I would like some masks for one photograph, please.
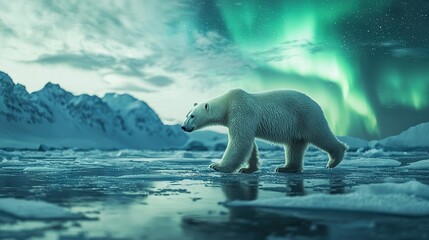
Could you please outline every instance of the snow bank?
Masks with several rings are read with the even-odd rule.
[[[348,194],[338,195],[316,194],[299,197],[286,197],[249,201],[233,201],[225,204],[229,207],[240,207],[245,206],[250,207],[274,209],[296,209],[319,210],[329,210],[378,213],[383,214],[387,214],[407,216],[429,216],[429,186],[416,181],[405,182],[400,184],[394,183],[387,183],[363,185],[356,187],[356,191]]]
[[[46,220],[61,219],[65,220],[70,219],[81,219],[84,217],[82,215],[76,214],[70,212],[66,209],[56,205],[46,202],[42,201],[28,200],[12,198],[0,198],[0,214],[5,213],[14,217],[21,219],[29,219]]]
[[[389,137],[379,141],[376,143],[376,147],[379,147],[391,150],[416,150],[429,149],[429,139],[428,135],[429,131],[429,122],[423,123],[416,126],[410,128],[400,134],[396,136]]]
[[[390,195],[392,194],[409,196],[412,197],[423,198],[427,200],[429,205],[429,186],[421,183],[417,181],[411,181],[403,183],[386,183],[374,184],[362,185],[358,187],[356,193],[362,194],[364,195],[368,194],[381,195]]]
[[[425,159],[427,160],[423,160],[412,163],[410,165],[404,166],[401,168],[412,169],[424,169],[429,170],[429,159]]]

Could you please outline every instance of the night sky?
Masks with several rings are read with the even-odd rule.
[[[59,1],[41,0],[37,1],[0,1],[0,70],[8,73],[17,82],[24,84],[31,91],[38,90],[48,81],[57,83],[76,94],[87,93],[101,96],[108,91],[129,93],[147,102],[167,123],[180,123],[193,104],[220,94],[232,88],[241,88],[254,92],[276,89],[295,89],[308,94],[321,105],[332,128],[337,135],[347,135],[371,139],[377,139],[396,134],[412,126],[429,120],[429,1],[367,0],[340,1],[326,0],[268,0],[235,1],[231,0],[179,0],[175,1],[141,0]]]
[[[289,88],[301,90],[315,97],[323,105],[330,123],[335,125],[336,132],[368,138],[374,138],[395,134],[408,127],[429,120],[429,1],[335,1],[331,0],[307,1],[234,1],[198,1],[199,25],[204,31],[215,31],[220,33],[235,45],[245,57],[254,61],[255,69],[259,84],[272,88]],[[249,79],[248,85],[256,84],[254,79]]]

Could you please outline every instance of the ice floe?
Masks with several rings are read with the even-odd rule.
[[[126,175],[120,176],[117,178],[122,179],[136,179],[141,180],[160,181],[171,181],[182,180],[186,177],[182,176],[176,175],[168,175],[150,174],[137,174],[135,175]]]
[[[325,210],[362,212],[408,216],[429,216],[429,186],[416,181],[411,181],[404,183],[391,183],[371,184],[358,186],[355,191],[347,194],[336,194],[332,195],[328,194],[315,194],[297,197],[284,197],[268,199],[264,199],[251,201],[232,201],[225,204],[229,207],[243,207],[243,206],[260,208],[289,210],[293,209],[298,210]]]
[[[57,205],[50,203],[42,201],[34,200],[29,200],[13,198],[0,198],[0,216],[2,212],[3,213],[21,219],[55,220],[62,219],[64,220],[69,219],[80,219],[84,218],[83,215],[72,213],[66,209]]]

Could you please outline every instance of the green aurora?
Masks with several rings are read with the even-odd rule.
[[[4,10],[0,17],[1,69],[30,90],[38,90],[47,82],[57,83],[73,92],[100,95],[111,91],[130,93],[150,103],[165,122],[182,122],[183,114],[194,102],[220,94],[232,88],[241,88],[254,92],[276,89],[294,89],[308,94],[321,105],[335,134],[353,136],[368,139],[378,139],[398,134],[408,128],[429,120],[429,0],[184,0],[169,1],[139,0],[61,1],[46,0],[42,1],[0,1],[0,9]],[[180,98],[172,108],[168,99]],[[187,94],[193,97],[181,98]]]
[[[220,0],[215,2],[207,1],[201,5],[201,21],[205,30],[214,30],[228,37],[244,57],[254,64],[253,77],[242,82],[242,86],[248,89],[262,90],[284,88],[301,90],[314,98],[323,106],[327,119],[337,135],[351,135],[369,138],[391,134],[399,130],[384,122],[398,120],[398,128],[404,128],[405,122],[428,120],[429,69],[428,50],[429,20],[428,16],[429,8],[428,4],[418,0],[411,5],[406,2],[385,0],[381,1],[329,1],[325,0],[313,1],[308,0],[296,1],[267,1],[263,0],[239,1]],[[394,119],[388,118],[396,112],[400,114],[416,114],[421,118],[410,120],[403,116],[398,116]]]

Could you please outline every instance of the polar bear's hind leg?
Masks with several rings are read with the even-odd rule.
[[[336,138],[330,130],[329,131],[325,131],[324,135],[315,136],[310,142],[316,146],[317,147],[323,150],[328,153],[329,157],[329,160],[326,166],[328,168],[333,168],[337,166],[343,159],[345,152],[348,148]]]

